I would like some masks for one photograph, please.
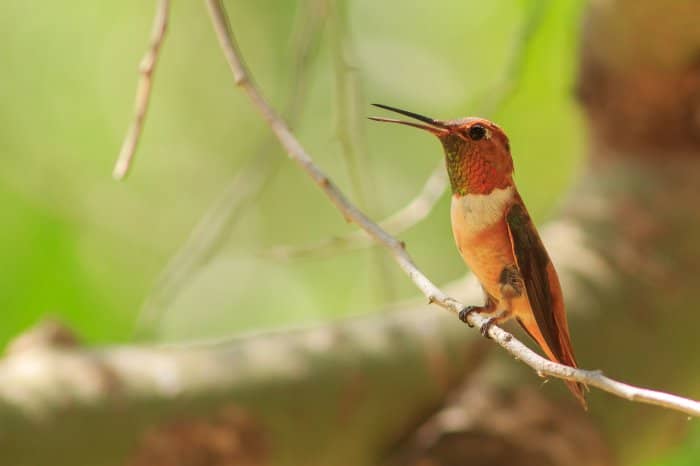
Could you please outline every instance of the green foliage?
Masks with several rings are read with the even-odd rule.
[[[90,341],[129,341],[141,306],[158,274],[203,213],[270,133],[233,83],[200,2],[174,2],[170,26],[156,74],[152,103],[131,176],[121,184],[110,179],[111,168],[130,120],[139,62],[148,40],[154,4],[140,0],[117,2],[74,1],[69,9],[59,2],[37,6],[20,0],[4,0],[0,26],[3,32],[0,122],[0,203],[4,220],[0,235],[0,301],[4,310],[0,338],[2,343],[48,313],[67,321]],[[367,208],[378,219],[404,205],[419,189],[441,154],[438,144],[427,135],[363,122],[373,101],[396,105],[446,119],[474,113],[494,92],[504,73],[514,44],[535,3],[507,1],[481,2],[455,0],[436,3],[358,0],[346,4],[352,68],[363,90],[356,105],[367,138],[358,151],[374,196]],[[415,289],[382,252],[348,253],[325,259],[280,262],[261,258],[258,252],[277,244],[303,244],[352,230],[299,170],[278,153],[279,166],[260,198],[237,218],[224,244],[178,295],[154,330],[167,340],[229,335],[248,330],[313,322],[380,308],[386,302],[417,295]],[[584,151],[581,125],[572,99],[580,0],[548,1],[531,46],[524,51],[523,75],[512,98],[494,116],[512,137],[519,187],[538,222],[554,209]],[[279,107],[288,99],[295,65],[294,19],[299,6],[293,2],[248,2],[240,0],[228,4],[243,52],[265,94]],[[310,63],[304,118],[295,125],[303,144],[347,193],[354,192],[336,133],[333,59],[327,37],[334,29],[325,27],[320,49]],[[427,220],[401,236],[420,265],[439,283],[456,278],[464,272],[449,231],[445,197]]]

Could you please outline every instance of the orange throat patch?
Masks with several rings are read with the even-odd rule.
[[[511,185],[510,176],[506,176],[504,172],[499,170],[490,163],[482,158],[478,157],[470,157],[467,162],[467,184],[469,188],[469,192],[473,194],[490,194],[495,189],[502,189]]]

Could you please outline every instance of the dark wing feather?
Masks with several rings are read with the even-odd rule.
[[[529,302],[539,329],[552,352],[561,360],[563,353],[559,336],[559,332],[553,307],[553,299],[547,272],[551,262],[538,234],[524,206],[520,203],[515,203],[509,209],[506,215],[506,220],[511,238],[514,256],[519,270],[526,288]]]

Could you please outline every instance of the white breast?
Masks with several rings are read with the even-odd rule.
[[[477,233],[487,227],[491,226],[497,221],[503,218],[505,208],[509,205],[513,198],[515,189],[511,186],[503,189],[494,189],[490,194],[469,194],[462,196],[453,196],[451,209],[453,223],[458,222],[460,227],[470,232]]]

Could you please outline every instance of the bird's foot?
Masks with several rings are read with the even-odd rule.
[[[490,337],[489,332],[491,326],[495,324],[498,318],[496,317],[490,317],[485,323],[480,326],[480,331],[481,335],[488,339],[491,339],[491,335]]]
[[[485,311],[485,307],[481,306],[467,306],[460,311],[458,315],[459,319],[470,327],[475,326],[468,321],[468,317],[473,313],[479,313]]]

